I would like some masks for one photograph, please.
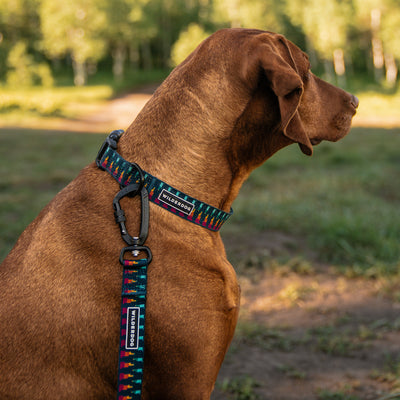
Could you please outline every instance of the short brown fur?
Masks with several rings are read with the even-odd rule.
[[[255,30],[229,29],[219,31],[203,42],[162,84],[120,140],[118,150],[125,159],[136,162],[145,170],[193,197],[228,211],[242,184],[251,171],[285,146],[297,142],[304,153],[311,155],[315,144],[323,140],[336,141],[348,133],[358,102],[355,97],[317,78],[311,73],[307,56],[281,35]],[[123,244],[113,217],[112,201],[119,187],[109,175],[92,164],[82,170],[78,177],[59,193],[24,232],[0,268],[0,399],[67,399],[84,400],[116,399],[121,272],[118,257]],[[234,270],[227,260],[219,234],[191,224],[151,203],[149,245],[154,255],[149,271],[143,399],[208,399],[237,323],[240,292]],[[136,231],[139,221],[137,199],[123,199],[122,204],[126,211],[129,231]]]

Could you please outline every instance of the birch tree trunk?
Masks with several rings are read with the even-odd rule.
[[[346,86],[346,76],[345,74],[346,70],[345,68],[344,53],[342,49],[337,49],[333,51],[334,67],[337,78],[339,86],[344,87]]]
[[[115,80],[120,81],[123,79],[124,71],[124,66],[126,58],[126,48],[122,43],[118,43],[112,53],[113,63],[113,75],[115,79]]]
[[[381,10],[377,8],[371,10],[371,23],[372,41],[372,45],[373,59],[375,80],[378,82],[382,80],[383,76],[384,59],[383,46],[381,39],[379,38],[379,34],[381,23]]]
[[[390,87],[394,87],[397,79],[398,69],[393,55],[389,53],[385,53],[384,58],[385,58],[386,76],[386,81]]]
[[[87,75],[86,66],[84,62],[77,61],[74,56],[73,58],[72,56],[72,63],[74,75],[74,84],[77,86],[84,86],[86,83],[87,79]]]

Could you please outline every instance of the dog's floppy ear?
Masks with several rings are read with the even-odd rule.
[[[307,155],[312,155],[313,148],[309,138],[305,131],[299,114],[298,109],[303,93],[303,83],[296,69],[295,63],[292,56],[289,48],[284,38],[279,40],[282,48],[281,52],[274,44],[267,42],[257,46],[256,50],[250,57],[254,59],[246,63],[248,68],[255,64],[258,64],[258,72],[260,67],[264,72],[270,84],[271,88],[277,97],[279,102],[282,126],[282,130],[285,136],[298,143],[302,151]]]

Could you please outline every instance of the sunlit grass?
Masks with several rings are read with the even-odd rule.
[[[156,70],[144,72],[131,71],[123,81],[114,81],[110,75],[99,74],[102,79],[98,78],[92,81],[90,85],[82,87],[73,86],[68,80],[59,80],[59,84],[52,87],[45,88],[36,86],[32,87],[21,88],[9,87],[5,85],[0,85],[0,112],[1,122],[5,124],[18,126],[18,122],[22,120],[33,119],[37,122],[41,119],[44,121],[50,117],[65,118],[78,118],[90,112],[106,101],[119,94],[133,89],[138,86],[146,84],[160,81],[167,75],[168,71],[164,70]]]
[[[384,93],[372,92],[368,91],[366,92],[360,92],[356,93],[356,94],[360,101],[360,105],[357,114],[357,118],[362,119],[366,118],[370,119],[372,117],[387,118],[400,117],[398,111],[400,108],[400,94],[399,90],[394,93]]]
[[[97,86],[83,87],[64,87],[42,88],[36,87],[20,89],[1,88],[2,94],[0,97],[0,112],[3,118],[11,119],[21,117],[26,118],[30,115],[34,115],[44,117],[76,117],[88,111],[98,104],[112,97],[113,91],[112,86],[102,85]]]

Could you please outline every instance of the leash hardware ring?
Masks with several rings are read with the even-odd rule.
[[[124,260],[125,262],[124,256],[126,252],[141,251],[145,251],[147,254],[147,258],[138,260],[136,261],[147,260],[147,264],[150,264],[152,260],[152,254],[150,250],[147,246],[143,246],[133,245],[134,246],[129,246],[122,249],[121,251],[119,260],[121,265],[125,267]]]
[[[133,197],[137,195],[141,190],[143,187],[145,183],[145,178],[143,170],[139,167],[139,165],[133,162],[130,162],[132,163],[128,163],[138,172],[139,176],[139,181],[132,183],[139,185],[137,192],[138,193],[130,193],[126,195],[129,197]],[[120,187],[121,191],[125,186],[121,184],[120,183]]]

